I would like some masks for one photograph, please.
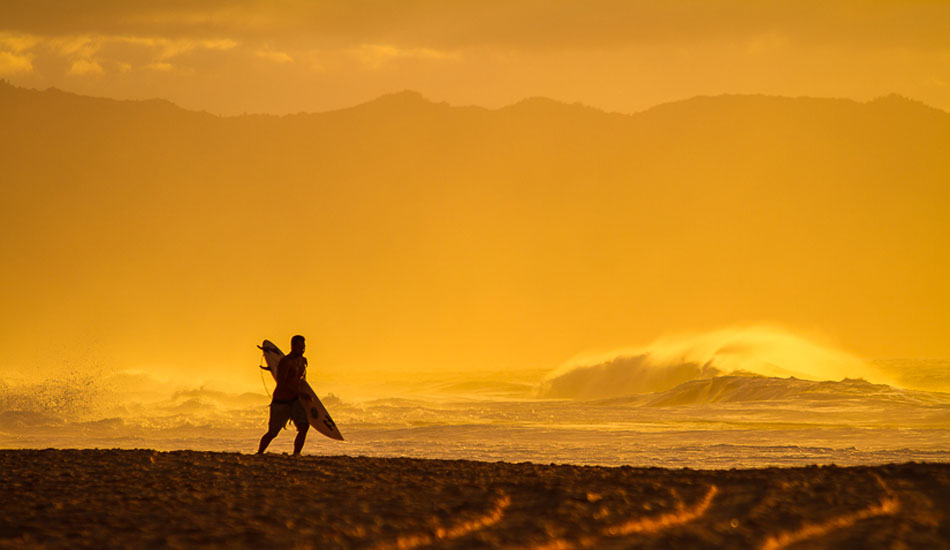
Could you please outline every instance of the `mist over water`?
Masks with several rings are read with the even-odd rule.
[[[881,382],[891,382],[892,378],[875,367],[845,353],[815,344],[800,337],[777,329],[752,328],[727,330],[661,340],[644,348],[618,352],[597,358],[577,360],[549,375],[541,386],[541,396],[583,399],[597,399],[669,390],[685,382],[731,374],[754,375],[773,377],[791,377],[814,380],[838,380],[844,378],[857,378]]]
[[[645,347],[576,360],[550,373],[524,371],[436,374],[395,382],[378,381],[374,386],[320,376],[321,366],[311,367],[311,381],[348,441],[339,444],[312,432],[305,451],[310,453],[575,463],[711,467],[783,465],[821,463],[853,464],[916,460],[950,460],[950,393],[919,388],[946,390],[950,381],[947,361],[917,360],[865,361],[784,331],[762,328],[724,331],[665,339]],[[95,374],[75,372],[40,382],[0,382],[0,447],[101,447],[220,450],[253,452],[266,424],[269,378],[256,391],[236,392],[157,379],[146,372]],[[273,452],[289,451],[293,437],[288,431],[272,443]]]

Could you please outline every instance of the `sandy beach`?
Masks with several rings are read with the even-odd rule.
[[[522,548],[543,549],[598,548],[950,548],[950,464],[904,464],[869,467],[823,467],[708,470],[582,466],[335,456],[254,455],[186,451],[158,452],[145,450],[0,450],[0,548],[277,548],[300,549]]]

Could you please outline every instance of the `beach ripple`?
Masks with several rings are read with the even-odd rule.
[[[774,550],[800,548],[950,548],[950,465],[913,463],[867,467],[823,467],[708,470],[583,466],[391,458],[255,455],[188,451],[160,452],[149,450],[49,450],[0,450],[0,549],[117,548],[228,548],[404,550],[419,548],[473,549],[676,548],[717,548]]]

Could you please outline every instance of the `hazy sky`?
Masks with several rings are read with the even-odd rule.
[[[544,96],[624,112],[638,111],[662,102],[704,94],[743,93],[845,97],[863,100],[890,93],[901,94],[947,110],[950,104],[950,2],[930,0],[820,2],[816,1],[466,0],[345,1],[156,0],[151,2],[42,0],[23,1],[0,1],[0,77],[20,86],[58,88],[92,95],[136,99],[161,96],[185,107],[219,113],[321,111],[355,104],[395,90],[415,89],[436,100],[496,107],[530,96]]]

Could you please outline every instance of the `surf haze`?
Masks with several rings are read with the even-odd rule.
[[[888,373],[851,355],[816,343],[775,328],[757,327],[716,331],[699,335],[687,335],[661,340],[643,348],[616,352],[597,358],[579,358],[548,375],[541,386],[541,395],[547,397],[564,397],[584,399],[597,399],[666,391],[688,381],[707,379],[725,375],[760,376],[779,378],[803,378],[813,380],[865,379],[894,383],[893,373]]]

